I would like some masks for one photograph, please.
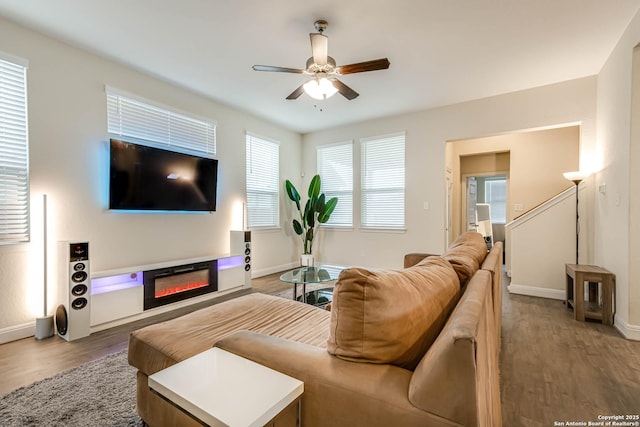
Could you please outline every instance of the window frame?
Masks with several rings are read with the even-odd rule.
[[[317,172],[321,177],[321,190],[325,195],[327,199],[334,197],[338,197],[338,203],[334,212],[327,223],[319,225],[322,227],[328,228],[353,229],[354,225],[354,162],[354,142],[352,140],[332,144],[320,145],[316,147],[316,168]],[[321,164],[323,157],[321,153],[325,150],[329,150],[333,148],[341,148],[349,146],[350,162],[349,168],[350,172],[350,190],[334,190],[325,188],[327,180],[323,172],[324,167]],[[349,222],[337,223],[332,223],[331,220],[339,209],[344,207],[345,201],[350,196],[350,208],[348,212]]]
[[[245,141],[245,193],[246,225],[247,229],[254,230],[259,230],[280,229],[280,147],[281,143],[279,141],[250,132],[246,132]],[[275,148],[276,151],[275,156],[277,160],[277,165],[272,169],[276,172],[276,176],[271,177],[273,187],[267,190],[249,188],[251,181],[249,175],[255,163],[253,159],[253,147],[249,146],[255,142],[273,145],[269,148]],[[270,212],[273,220],[269,223],[256,225],[251,222],[252,215],[250,211],[252,209],[250,201],[250,192],[259,195],[269,195],[273,201],[271,205],[274,210]]]
[[[360,228],[364,230],[397,231],[406,231],[406,131],[365,138],[360,139],[360,207]],[[402,164],[401,173],[402,186],[390,187],[376,186],[369,188],[370,182],[367,177],[369,170],[380,170],[379,164],[377,169],[375,162],[368,162],[366,157],[369,150],[365,147],[370,144],[381,143],[402,143],[402,160],[395,159],[396,162]],[[401,222],[395,224],[382,221],[375,222],[366,220],[367,210],[367,196],[372,195],[377,195],[381,196],[380,200],[387,198],[385,194],[388,196],[394,193],[400,194],[402,202],[398,204],[399,209],[397,214],[402,216]],[[388,164],[390,152],[387,150],[385,154],[386,160]]]
[[[498,176],[486,177],[484,180],[484,198],[485,202],[491,206],[491,222],[495,224],[506,224],[507,222],[507,177],[503,175]],[[487,190],[487,185],[491,185],[492,182],[496,182],[500,181],[504,182],[504,192],[505,196],[504,201],[504,221],[495,220],[495,215],[496,209],[494,209],[494,205],[492,204],[491,200],[487,200],[488,198],[488,194],[492,192]]]
[[[105,86],[107,106],[107,130],[109,135],[131,142],[139,142],[145,145],[150,145],[183,153],[196,155],[211,158],[216,158],[217,145],[217,122],[209,118],[202,117],[192,113],[183,111],[109,86]],[[124,108],[137,111],[134,114]]]
[[[0,52],[0,71],[4,89],[0,89],[5,93],[4,99],[12,101],[2,103],[0,107],[0,138],[0,176],[2,180],[0,196],[0,246],[27,243],[31,242],[31,229],[30,174],[28,102],[28,90],[27,73],[29,65],[27,60],[9,55]]]

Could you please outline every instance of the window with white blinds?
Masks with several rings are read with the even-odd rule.
[[[0,58],[0,244],[28,242],[30,238],[29,219],[29,180],[28,147],[27,97],[26,76],[26,62],[22,64],[6,61]]]
[[[324,193],[327,200],[333,197],[337,197],[338,201],[337,205],[328,222],[323,225],[330,226],[353,226],[353,146],[352,142],[346,142],[333,145],[321,146],[317,147],[317,172],[321,178],[321,191]]]
[[[405,225],[405,134],[401,133],[392,135],[361,140],[361,226],[367,228],[402,229]]]
[[[279,226],[279,143],[261,138],[247,133],[246,138],[246,195],[247,227],[252,228],[273,228]]]
[[[502,177],[494,177],[485,179],[485,203],[488,203],[491,207],[491,221],[494,223],[506,224],[506,178]]]
[[[144,100],[124,95],[111,88],[107,88],[108,133],[115,135],[145,140],[176,148],[176,151],[188,152],[212,158],[216,155],[216,126],[214,122],[179,113]]]

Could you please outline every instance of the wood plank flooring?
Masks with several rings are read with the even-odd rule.
[[[554,422],[579,421],[598,421],[598,415],[640,414],[640,343],[623,339],[614,328],[591,322],[578,322],[573,319],[571,311],[559,301],[507,294],[506,287],[508,280],[505,276],[501,361],[501,385],[504,426],[553,426]],[[0,345],[0,396],[14,389],[126,348],[130,332],[143,326],[175,317],[231,297],[231,296],[96,333],[86,338],[69,343],[56,337],[40,341],[30,338]],[[275,294],[291,287],[279,281],[279,273],[252,280],[253,291]]]
[[[598,415],[640,415],[640,342],[626,340],[612,327],[596,322],[581,322],[573,320],[573,312],[560,301],[504,293],[503,302],[502,344],[500,366],[504,426],[549,427],[570,421],[590,423],[600,421]]]

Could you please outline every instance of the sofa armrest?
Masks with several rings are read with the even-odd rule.
[[[417,408],[410,403],[408,397],[408,390],[412,372],[392,365],[350,362],[331,355],[324,349],[297,342],[250,331],[238,331],[218,341],[216,346],[296,378],[304,382],[304,393],[302,397],[302,425],[309,426],[325,425],[338,426],[385,426],[392,425],[421,426],[425,425],[448,426],[455,424]]]
[[[438,256],[437,254],[419,253],[409,253],[404,256],[404,268],[412,267],[424,259],[430,256]]]
[[[409,398],[415,406],[457,421],[464,426],[496,427],[501,425],[500,387],[499,374],[499,361],[496,349],[498,345],[494,324],[493,307],[491,293],[491,277],[488,271],[478,270],[471,279],[456,308],[436,341],[427,352],[414,372],[410,385]],[[443,388],[443,384],[455,384],[455,386]]]

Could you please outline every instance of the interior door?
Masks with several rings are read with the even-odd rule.
[[[477,197],[477,182],[476,177],[467,177],[466,194],[466,208],[467,224],[466,231],[477,231],[476,211]]]

